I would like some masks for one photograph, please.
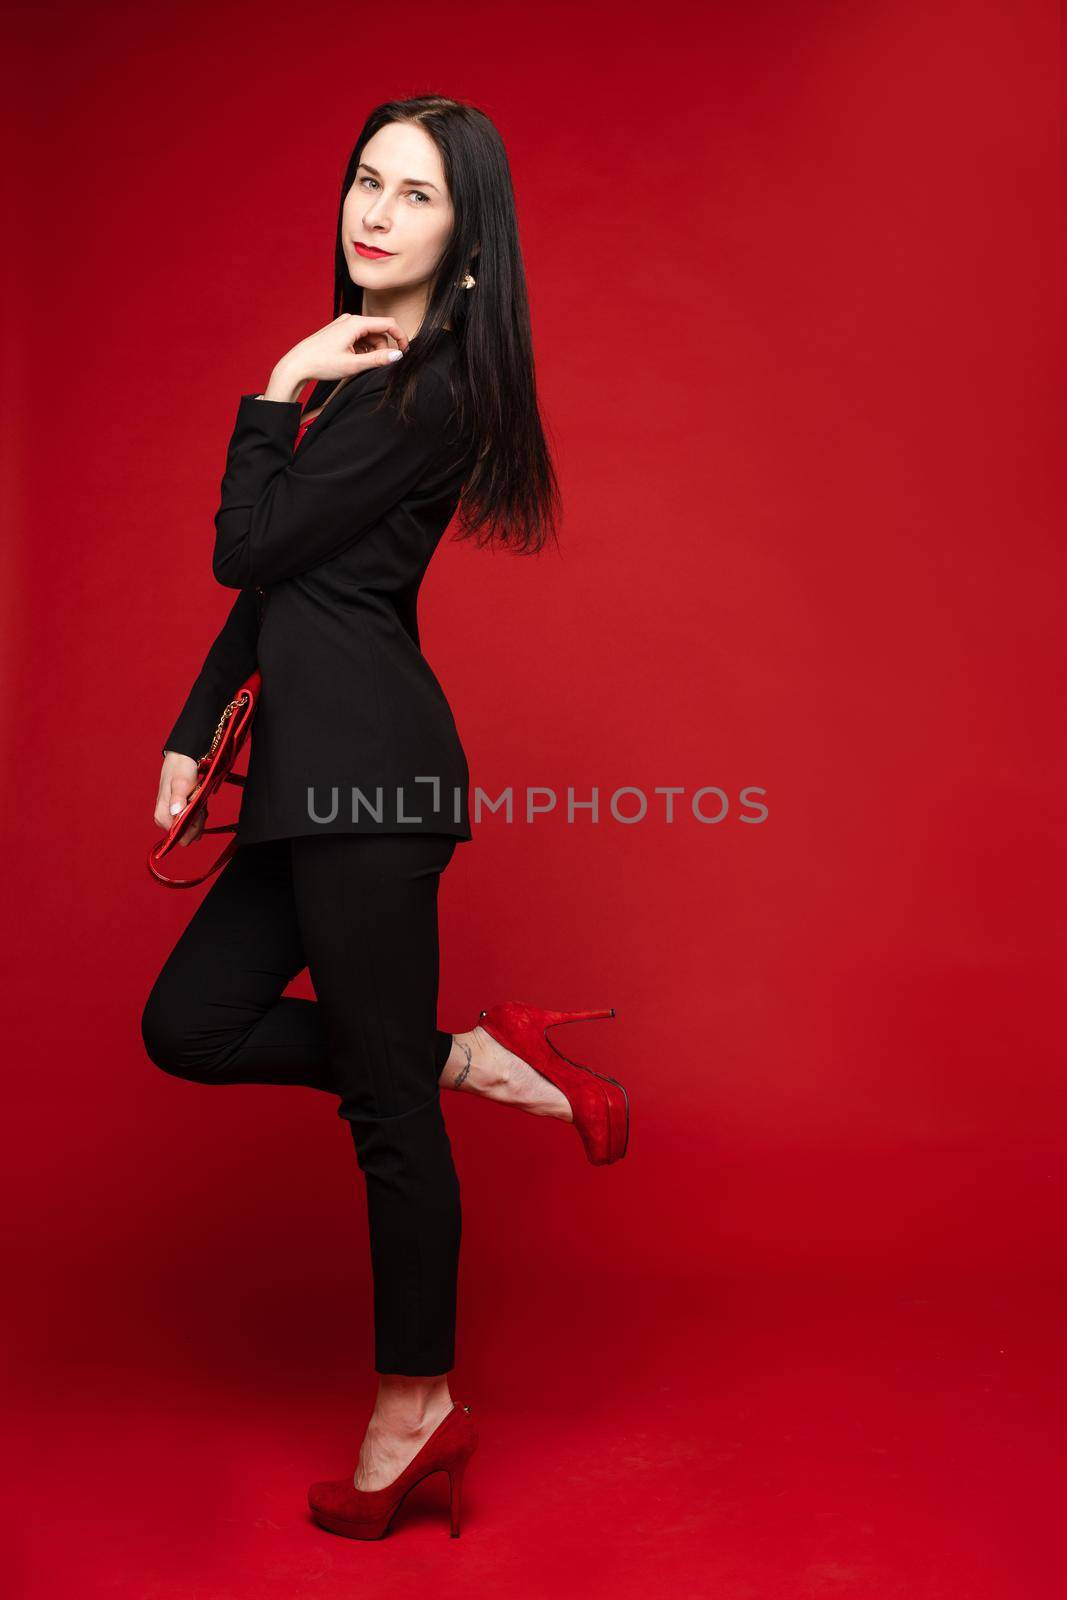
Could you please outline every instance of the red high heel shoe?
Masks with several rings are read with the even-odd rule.
[[[512,1000],[480,1012],[480,1025],[504,1047],[522,1059],[563,1092],[571,1106],[575,1126],[591,1163],[608,1164],[625,1156],[629,1134],[629,1104],[626,1089],[616,1080],[566,1058],[549,1038],[546,1030],[562,1023],[615,1017],[615,1010],[552,1011]]]
[[[314,1482],[308,1490],[308,1504],[315,1520],[330,1531],[357,1539],[378,1539],[383,1537],[407,1493],[421,1480],[437,1470],[448,1472],[450,1492],[450,1531],[453,1538],[460,1534],[460,1499],[463,1476],[468,1462],[478,1443],[478,1433],[470,1417],[471,1406],[455,1402],[452,1409],[430,1435],[415,1456],[392,1483],[380,1489],[369,1491],[356,1489],[352,1478]]]

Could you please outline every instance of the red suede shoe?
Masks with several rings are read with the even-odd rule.
[[[421,1480],[437,1470],[448,1472],[450,1491],[450,1530],[453,1538],[460,1534],[460,1497],[464,1471],[478,1443],[478,1434],[470,1417],[471,1406],[455,1402],[452,1409],[430,1435],[412,1460],[392,1483],[378,1490],[368,1491],[355,1488],[352,1478],[315,1482],[308,1489],[308,1502],[313,1518],[328,1530],[351,1538],[378,1539],[385,1535],[395,1514],[406,1495]]]
[[[588,1159],[594,1164],[609,1164],[625,1156],[629,1135],[629,1097],[620,1082],[564,1057],[547,1035],[547,1029],[571,1021],[615,1018],[615,1009],[587,1011],[548,1011],[525,1003],[512,1001],[499,1004],[481,1012],[478,1020],[487,1033],[559,1088],[571,1105],[574,1125],[583,1143]]]

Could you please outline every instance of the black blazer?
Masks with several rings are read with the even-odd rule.
[[[163,748],[200,758],[207,750],[219,718],[234,689],[258,666],[262,675],[261,697],[251,732],[248,778],[241,800],[237,839],[240,844],[327,832],[434,832],[470,840],[468,764],[446,696],[420,649],[416,602],[423,575],[457,506],[467,464],[455,420],[448,379],[457,351],[456,335],[446,330],[419,376],[410,420],[402,424],[393,406],[374,411],[391,368],[373,368],[348,380],[294,448],[302,406],[241,395],[215,518],[214,577],[239,592]],[[333,381],[317,384],[307,402],[310,410],[335,387]]]

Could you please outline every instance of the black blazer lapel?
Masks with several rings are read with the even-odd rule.
[[[360,388],[365,391],[370,387],[384,388],[390,368],[384,365],[377,367],[372,367],[349,378],[324,408],[320,417],[311,422],[306,443],[311,444],[312,436],[320,434],[336,417],[350,400],[353,392]],[[302,417],[323,403],[335,388],[337,380],[330,379],[317,381],[301,411]]]

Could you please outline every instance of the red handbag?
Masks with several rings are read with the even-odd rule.
[[[147,858],[148,869],[156,880],[169,887],[188,887],[198,885],[228,861],[236,849],[236,838],[231,839],[213,864],[197,877],[181,879],[170,877],[160,870],[158,864],[177,844],[198,813],[205,810],[209,801],[225,781],[243,788],[247,775],[232,772],[233,764],[248,736],[255,711],[261,686],[261,672],[257,669],[241,685],[223,711],[208,751],[198,761],[197,783],[181,813],[176,816],[166,836],[152,845]],[[203,833],[235,832],[239,824],[204,825]]]

